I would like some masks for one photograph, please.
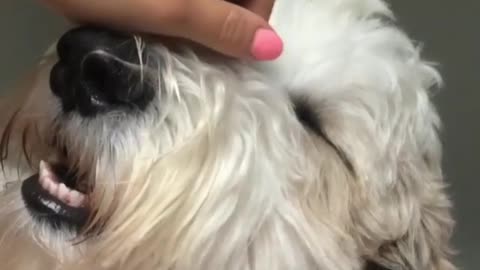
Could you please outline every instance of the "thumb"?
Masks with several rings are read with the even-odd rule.
[[[225,54],[235,57],[259,60],[272,60],[280,56],[283,50],[283,43],[280,38],[269,25],[265,19],[243,7],[229,3],[223,0],[202,0],[198,1],[192,1],[189,11],[188,20],[184,25],[186,29],[183,29],[184,37],[192,40]],[[258,0],[261,1],[270,2],[273,7],[273,1],[269,0]]]

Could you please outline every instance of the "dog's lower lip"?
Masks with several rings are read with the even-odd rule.
[[[42,187],[39,181],[39,175],[37,174],[30,177],[23,182],[21,190],[23,199],[28,210],[34,218],[51,225],[55,228],[64,228],[81,229],[86,223],[89,216],[89,210],[85,207],[72,207],[66,204],[52,195]]]

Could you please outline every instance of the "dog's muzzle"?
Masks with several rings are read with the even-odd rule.
[[[140,48],[138,41],[134,36],[101,28],[89,27],[81,27],[72,30],[63,35],[57,45],[58,61],[52,69],[50,78],[51,90],[57,98],[62,108],[58,120],[64,115],[76,114],[80,118],[90,118],[113,111],[125,113],[136,112],[146,109],[154,97],[155,87],[143,80],[145,70],[143,64],[147,62],[145,48]],[[22,196],[26,206],[34,218],[38,219],[43,223],[49,223],[55,228],[69,228],[80,229],[88,223],[88,219],[94,210],[88,197],[92,192],[92,182],[86,177],[77,173],[66,157],[69,153],[68,145],[63,145],[62,156],[59,160],[41,162],[39,166],[39,172],[25,180],[22,185]]]
[[[50,84],[52,92],[59,98],[64,113],[76,112],[85,117],[90,117],[114,110],[141,110],[145,109],[154,96],[154,90],[142,79],[144,70],[141,65],[146,62],[146,53],[139,45],[138,40],[132,35],[101,28],[91,27],[81,27],[71,30],[62,36],[57,45],[57,50],[59,61],[53,68],[51,72]]]

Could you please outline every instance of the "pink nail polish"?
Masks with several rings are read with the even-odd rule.
[[[275,32],[271,30],[262,28],[257,30],[253,41],[251,49],[251,53],[255,59],[263,61],[268,60],[273,60],[279,57],[283,50],[283,43],[279,36]]]

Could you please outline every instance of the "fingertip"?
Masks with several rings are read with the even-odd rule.
[[[251,47],[250,52],[254,59],[260,61],[269,61],[274,60],[281,56],[284,48],[284,45],[282,40],[276,32],[272,30],[264,28],[260,28],[255,32],[253,40]]]
[[[211,1],[208,7],[203,5],[193,8],[195,13],[188,25],[187,33],[186,37],[217,51],[223,54],[237,58],[242,58],[260,61],[264,61],[273,60],[279,57],[283,51],[283,41],[263,17],[243,7],[222,0]]]

